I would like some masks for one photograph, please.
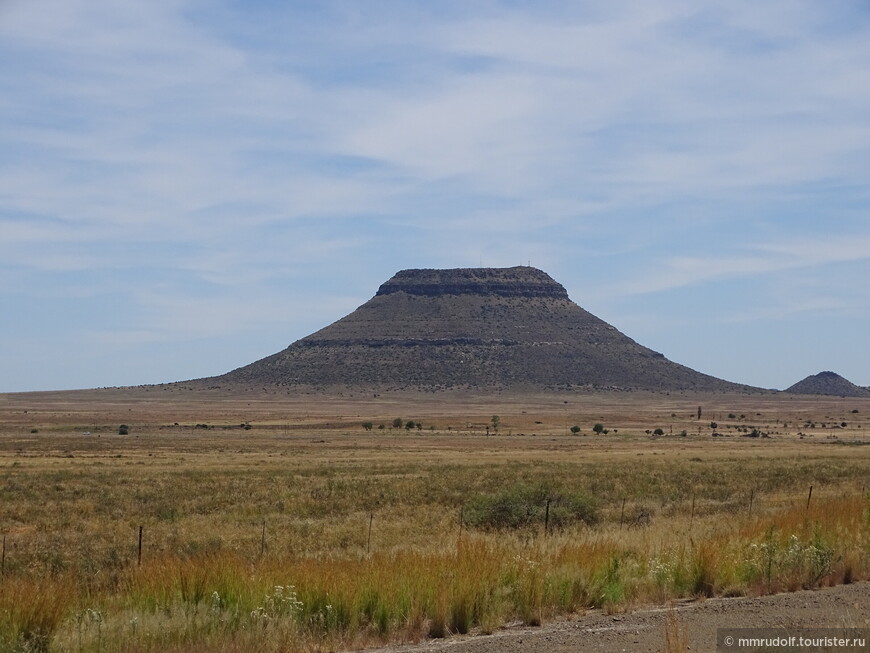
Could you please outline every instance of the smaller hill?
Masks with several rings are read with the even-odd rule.
[[[859,386],[849,381],[835,372],[825,371],[809,376],[785,390],[785,392],[797,394],[823,395],[849,397],[870,397],[870,389]]]

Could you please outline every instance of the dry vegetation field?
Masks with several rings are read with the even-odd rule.
[[[870,400],[762,395],[605,394],[478,398],[459,394],[320,397],[250,391],[232,396],[167,387],[126,390],[0,395],[0,651],[337,651],[465,632],[490,632],[508,623],[532,624],[594,608],[617,612],[681,597],[756,595],[870,578]]]

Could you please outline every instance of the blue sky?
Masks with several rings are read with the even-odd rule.
[[[352,311],[400,268],[508,266],[530,263],[562,282],[574,301],[670,359],[733,381],[781,389],[819,370],[833,370],[862,385],[870,385],[870,11],[868,2],[651,0],[644,3],[483,1],[479,2],[246,2],[227,0],[0,0],[0,392],[158,383],[223,373],[276,351]]]

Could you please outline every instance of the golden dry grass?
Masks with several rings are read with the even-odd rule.
[[[487,633],[514,619],[533,625],[556,615],[596,608],[615,611],[678,597],[761,593],[870,578],[870,507],[865,496],[870,462],[870,401],[769,396],[603,395],[483,398],[440,395],[389,397],[298,397],[252,392],[239,396],[157,389],[0,396],[0,530],[6,541],[0,592],[0,648],[67,651],[332,650],[474,630]],[[579,524],[544,535],[542,523],[511,532],[473,530],[459,521],[471,498],[522,486],[541,488],[549,496],[582,490],[599,504],[599,522],[593,526]],[[422,423],[422,430],[389,427],[397,417]],[[143,526],[143,564],[137,565],[138,526]],[[605,435],[591,434],[598,421],[611,431]],[[131,426],[128,437],[116,434],[121,423]],[[753,428],[771,437],[743,437]],[[497,435],[491,417],[501,417]],[[647,435],[660,427],[665,437]]]

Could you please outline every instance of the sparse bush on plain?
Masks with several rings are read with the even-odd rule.
[[[598,519],[597,505],[593,498],[583,492],[562,493],[554,494],[543,486],[515,485],[492,495],[477,496],[469,502],[465,510],[466,520],[470,526],[485,530],[513,530],[543,525],[547,517],[547,505],[549,500],[549,525],[553,528],[564,528],[578,523],[595,524]]]

